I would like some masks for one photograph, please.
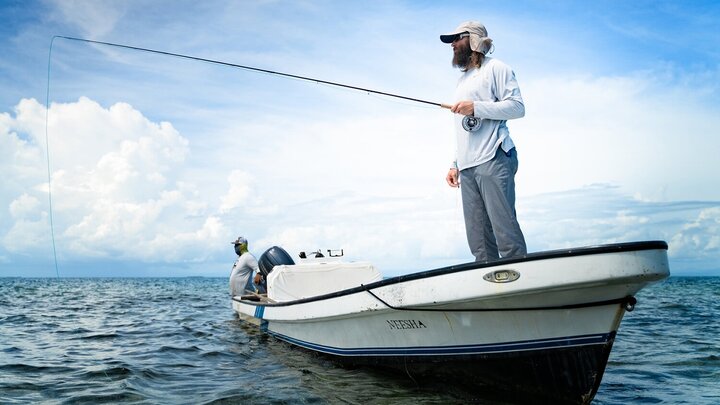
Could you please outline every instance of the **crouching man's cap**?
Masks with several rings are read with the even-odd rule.
[[[241,236],[239,236],[235,241],[231,242],[231,244],[236,245],[246,244],[248,243],[247,239]]]

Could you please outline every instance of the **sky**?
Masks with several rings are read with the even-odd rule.
[[[516,179],[517,212],[530,252],[644,240],[667,240],[672,275],[720,275],[720,54],[720,3],[713,1],[495,1],[461,2],[393,0],[346,1],[2,0],[0,10],[0,276],[32,277],[227,276],[235,256],[230,242],[242,234],[257,257],[274,244],[292,252],[343,248],[347,260],[371,261],[386,277],[473,261],[465,239],[460,193],[444,183],[455,149],[451,112],[430,105],[213,64],[65,39],[58,36],[89,39],[194,56],[341,83],[441,103],[450,103],[459,72],[451,66],[451,49],[437,38],[469,19],[483,22],[495,44],[493,56],[514,68],[526,107],[526,117],[507,122],[521,162]]]

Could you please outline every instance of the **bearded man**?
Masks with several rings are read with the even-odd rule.
[[[453,32],[439,36],[442,42],[451,44],[454,53],[452,64],[462,71],[455,92],[455,103],[450,110],[455,113],[457,150],[456,157],[445,179],[451,187],[460,187],[461,191],[466,231],[469,247],[476,261],[489,261],[526,255],[527,251],[524,237],[516,217],[514,177],[518,167],[517,152],[506,123],[508,119],[523,118],[525,110],[519,87],[512,69],[501,61],[487,56],[494,46],[484,26],[480,22],[471,21],[460,24]]]

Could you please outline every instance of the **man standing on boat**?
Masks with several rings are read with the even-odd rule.
[[[522,256],[527,253],[524,237],[516,218],[514,177],[518,167],[517,153],[506,123],[508,119],[524,117],[524,106],[519,87],[512,69],[502,62],[487,56],[493,46],[485,28],[481,23],[470,21],[462,24],[450,33],[439,36],[442,42],[451,44],[454,53],[452,64],[462,71],[455,93],[455,103],[450,110],[455,113],[457,146],[456,157],[446,177],[447,183],[452,187],[461,187],[461,191],[467,238],[470,249],[477,261],[496,260],[500,257]]]
[[[232,242],[238,257],[232,268],[230,279],[230,290],[231,296],[240,296],[249,292],[253,292],[257,290],[253,285],[254,282],[260,284],[260,273],[257,260],[248,249],[248,240],[241,236]],[[254,280],[252,275],[255,275]]]

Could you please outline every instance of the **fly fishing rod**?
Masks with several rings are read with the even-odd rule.
[[[59,279],[58,261],[56,249],[52,210],[52,197],[51,186],[52,182],[50,170],[50,152],[48,132],[48,128],[50,104],[50,65],[52,57],[52,50],[54,41],[56,38],[93,44],[102,45],[163,55],[237,68],[267,74],[280,76],[359,91],[430,105],[436,106],[447,109],[452,109],[452,105],[424,100],[356,86],[303,76],[238,64],[205,58],[140,47],[121,44],[67,36],[56,35],[52,37],[48,58],[47,84],[46,97],[46,123],[45,128],[48,174],[48,196],[50,207],[50,222],[52,243],[56,274]]]
[[[380,91],[340,83],[303,76],[265,69],[210,59],[194,56],[163,51],[140,47],[74,37],[62,36],[56,36],[53,38],[60,38],[70,40],[134,50],[170,56],[232,67],[257,72],[281,76],[333,86],[339,87],[396,98],[437,106],[442,108],[451,109],[452,105],[434,102]]]

